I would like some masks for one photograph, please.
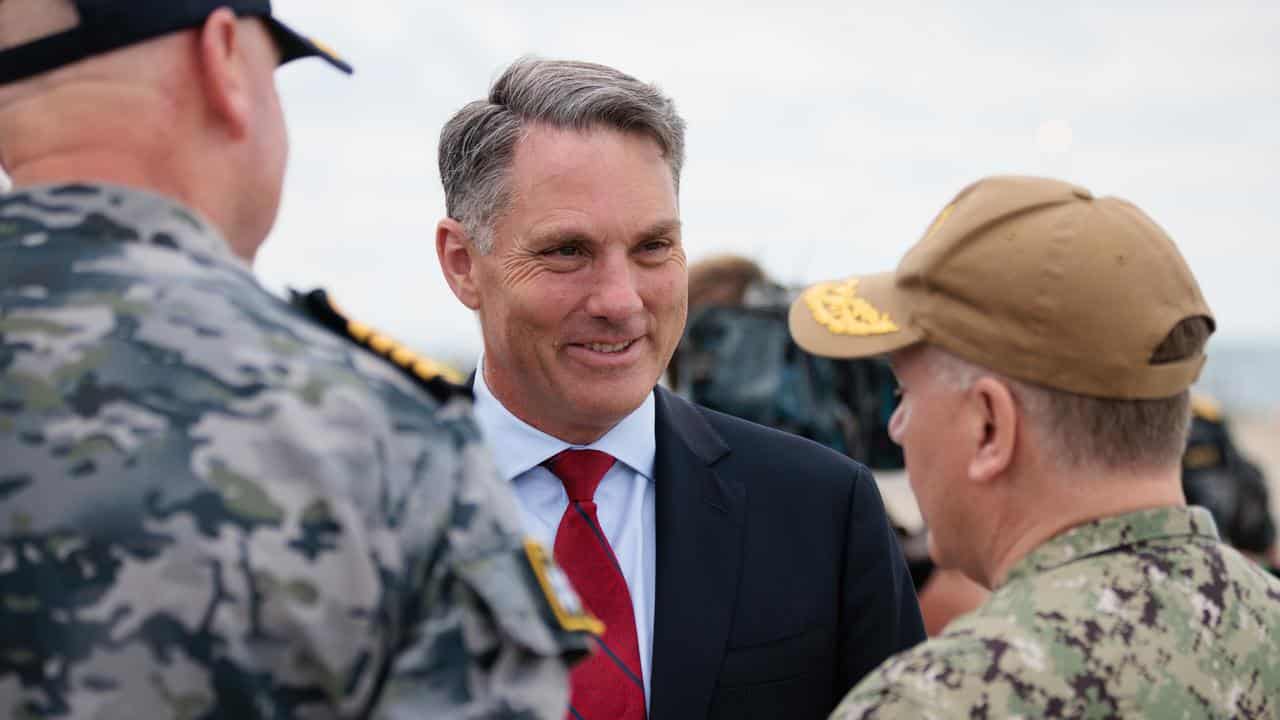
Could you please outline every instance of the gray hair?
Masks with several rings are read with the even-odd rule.
[[[594,63],[519,58],[493,84],[486,100],[469,103],[448,121],[441,132],[438,160],[449,216],[462,224],[481,254],[493,249],[493,225],[511,201],[506,182],[517,144],[531,124],[538,123],[561,129],[586,130],[602,128],[647,135],[658,143],[670,168],[678,192],[683,163],[685,122],[677,113],[673,102],[654,85],[643,83],[612,68]]]
[[[1046,450],[1058,465],[1076,469],[1102,468],[1107,470],[1162,467],[1178,461],[1185,449],[1191,416],[1189,390],[1168,398],[1150,399],[1122,399],[1085,396],[1018,380],[979,366],[936,346],[928,346],[930,371],[950,388],[960,391],[968,390],[981,376],[993,377],[1008,385],[1015,399],[1043,441]],[[1152,365],[1178,361],[1200,353],[1213,327],[1203,318],[1191,318],[1178,324],[1151,357]]]

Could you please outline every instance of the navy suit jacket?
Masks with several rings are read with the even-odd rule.
[[[657,392],[655,481],[656,529],[656,600],[649,717],[653,720],[692,718],[825,718],[854,684],[886,658],[926,638],[911,579],[875,484],[866,468],[842,455],[810,441],[696,406],[660,387]]]

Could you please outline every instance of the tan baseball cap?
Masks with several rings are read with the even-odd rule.
[[[833,357],[862,357],[889,353],[922,341],[936,345],[977,364],[1023,381],[1084,395],[1112,398],[1166,398],[1184,391],[1196,380],[1206,360],[1203,352],[1180,362],[1154,364],[1152,354],[1180,321],[1203,316],[1213,325],[1213,317],[1187,264],[1168,235],[1137,207],[1116,197],[1095,198],[1088,190],[1065,182],[1041,178],[1006,176],[983,179],[967,187],[940,213],[922,240],[908,251],[895,271],[818,284],[807,289],[790,308],[790,329],[797,343],[814,354]]]

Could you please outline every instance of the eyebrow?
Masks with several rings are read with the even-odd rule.
[[[593,236],[578,229],[567,228],[553,230],[533,236],[533,240],[539,244],[561,244],[588,245],[594,242]],[[682,221],[678,219],[657,221],[636,236],[641,242],[670,236],[678,232],[682,227]]]
[[[678,233],[682,227],[682,221],[678,219],[671,219],[657,222],[644,231],[639,236],[641,240],[650,240],[668,236]]]
[[[568,228],[556,228],[546,231],[533,234],[528,238],[532,243],[539,246],[550,245],[589,245],[592,241],[591,235],[578,229]]]

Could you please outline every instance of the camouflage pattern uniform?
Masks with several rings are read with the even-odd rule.
[[[1210,513],[1200,508],[1163,508],[1097,520],[1064,532],[1023,559],[983,607],[953,622],[942,635],[890,659],[853,689],[835,712],[833,718],[1280,718],[1280,656],[1274,639],[1280,630],[1280,583],[1220,541]]]
[[[525,553],[515,503],[495,476],[463,398],[435,400],[392,366],[316,325],[264,290],[206,221],[170,201],[143,192],[102,185],[63,185],[0,194],[0,678],[0,716],[8,718],[106,718],[561,717],[567,704],[566,660],[578,658],[589,638],[564,628]]]

